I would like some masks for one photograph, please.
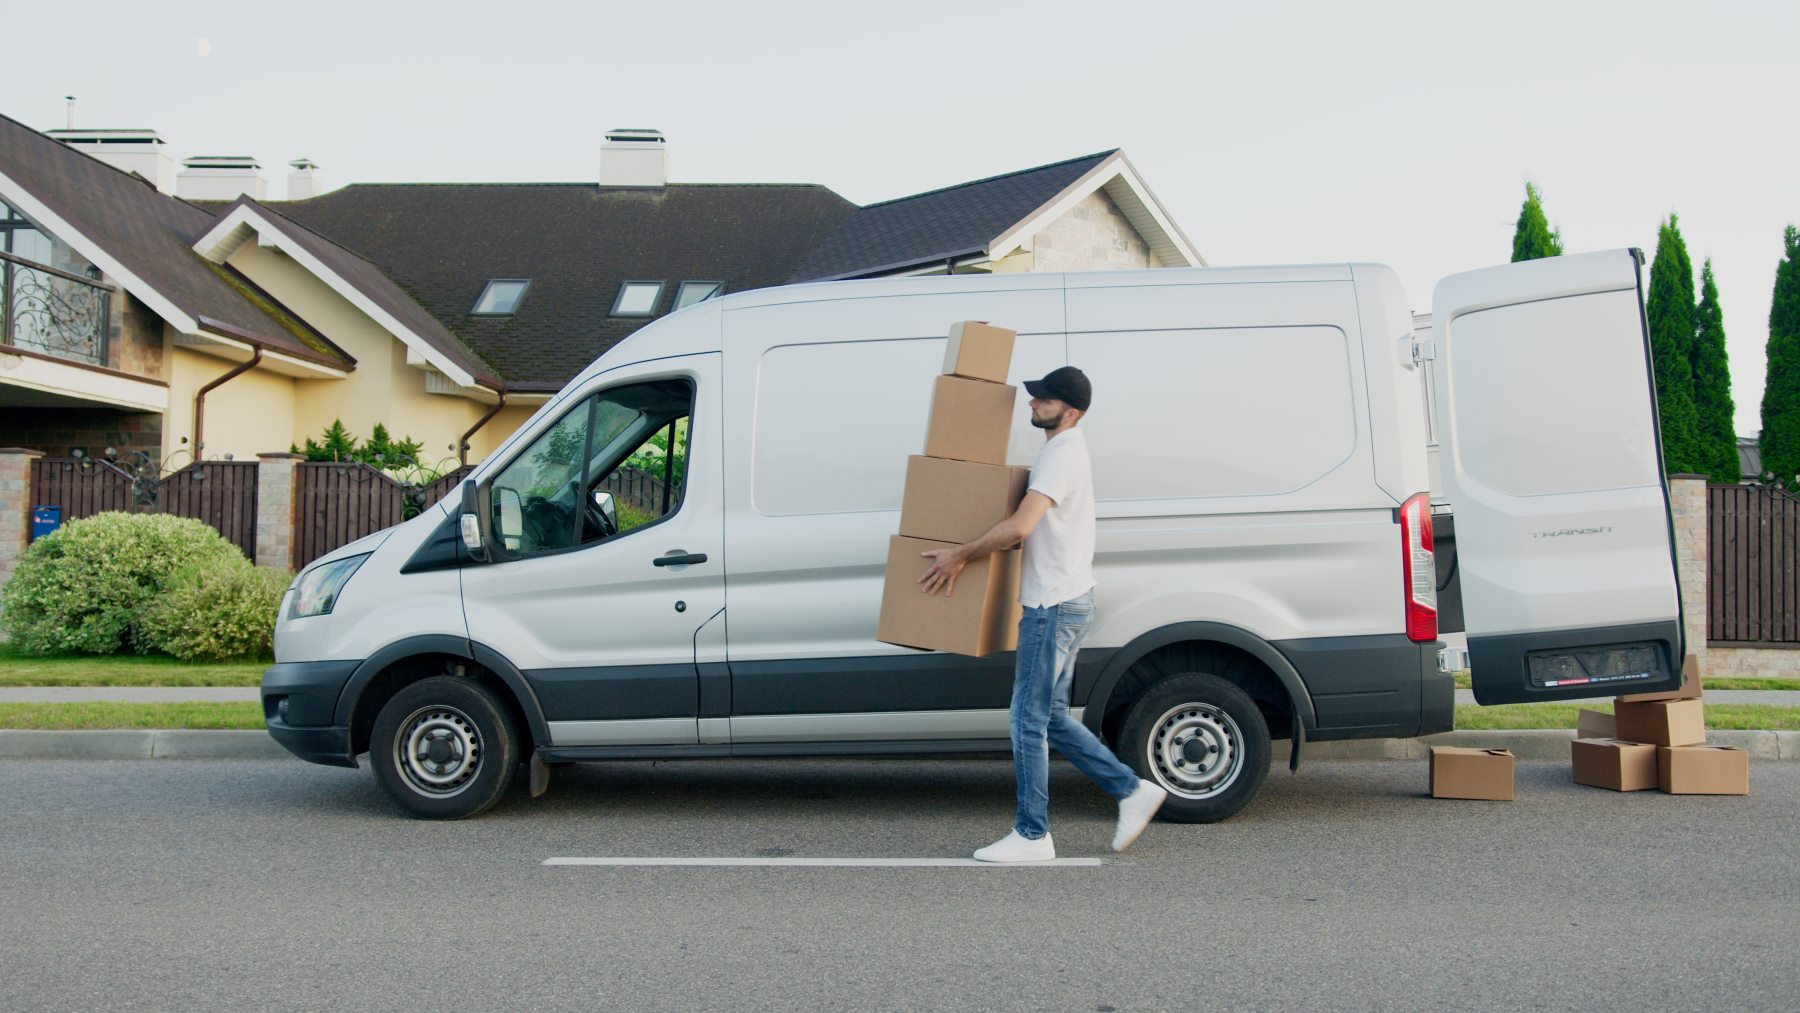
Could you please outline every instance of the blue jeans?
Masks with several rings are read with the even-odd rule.
[[[1139,778],[1081,723],[1071,717],[1068,709],[1077,652],[1091,622],[1093,607],[1092,590],[1076,598],[1044,608],[1024,607],[1021,621],[1011,712],[1011,735],[1017,783],[1017,812],[1015,828],[1020,836],[1035,841],[1047,833],[1049,747],[1053,746],[1091,780],[1118,800],[1126,797],[1137,787]]]

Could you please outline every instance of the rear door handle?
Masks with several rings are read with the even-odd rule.
[[[709,559],[705,553],[687,553],[680,550],[674,550],[664,555],[653,559],[653,565],[660,567],[666,566],[704,563]]]

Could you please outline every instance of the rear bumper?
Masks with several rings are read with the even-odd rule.
[[[273,739],[301,759],[320,764],[351,767],[357,766],[351,747],[349,729],[334,723],[339,698],[351,675],[361,664],[359,660],[277,663],[265,671],[260,689],[266,725]]]

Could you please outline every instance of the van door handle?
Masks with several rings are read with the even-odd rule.
[[[704,563],[709,559],[705,553],[689,553],[679,550],[673,550],[668,553],[653,560],[653,565],[660,567],[666,566]]]

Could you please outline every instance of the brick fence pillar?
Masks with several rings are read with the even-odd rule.
[[[21,448],[0,448],[0,589],[4,589],[28,545],[31,527],[31,487],[33,462],[43,456],[42,452]]]
[[[1707,663],[1708,605],[1708,478],[1702,475],[1678,474],[1670,476],[1671,505],[1676,534],[1677,573],[1680,584],[1688,653],[1698,659],[1702,676],[1709,674]]]
[[[302,455],[287,453],[259,453],[255,565],[286,570],[293,567],[295,499],[295,463],[303,459]]]

